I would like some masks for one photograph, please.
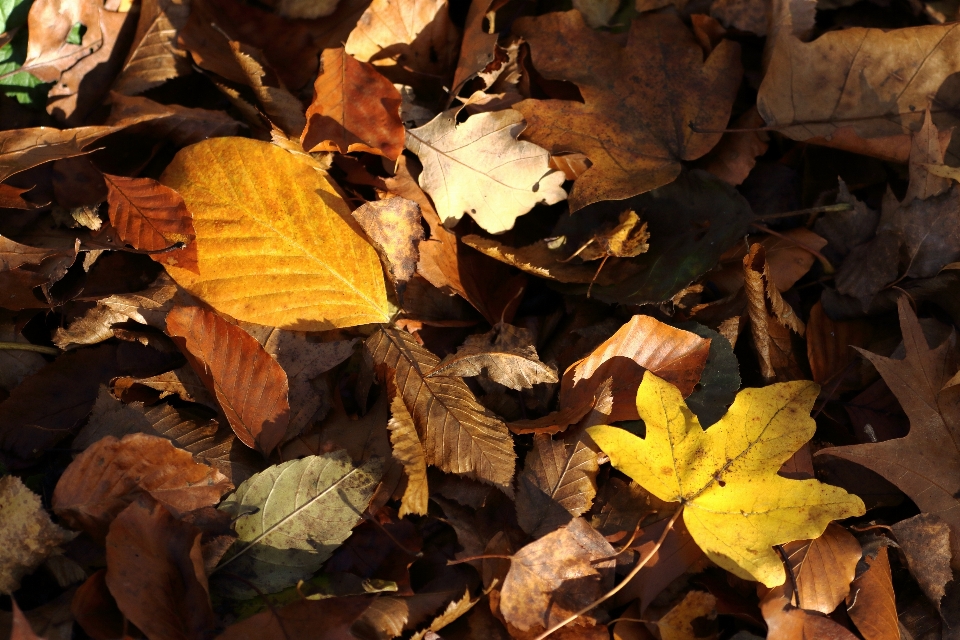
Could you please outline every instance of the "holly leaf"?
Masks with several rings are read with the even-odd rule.
[[[813,436],[816,426],[809,414],[820,387],[806,380],[741,391],[723,419],[704,432],[695,416],[689,411],[678,389],[647,371],[637,393],[637,409],[646,426],[646,438],[640,438],[625,430],[609,426],[591,427],[588,433],[619,469],[661,500],[682,504],[684,522],[693,538],[710,559],[735,575],[773,587],[784,583],[786,577],[782,562],[772,546],[800,539],[818,538],[832,520],[864,514],[864,502],[843,490],[812,480],[792,480],[776,475],[782,464]]]

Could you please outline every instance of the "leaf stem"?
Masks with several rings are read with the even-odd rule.
[[[49,355],[58,355],[62,352],[58,348],[26,343],[0,341],[0,350],[15,350],[32,351]]]
[[[659,550],[668,534],[673,528],[684,507],[684,503],[681,503],[668,522],[658,540],[650,551],[631,571],[620,583],[596,600],[538,636],[533,640],[543,640],[580,616],[587,613],[616,594],[629,583]]]
[[[827,205],[791,211],[767,214],[755,216],[753,220],[764,220],[777,219],[805,215],[809,215],[818,213],[837,212],[852,210],[853,206],[848,203],[835,203],[837,204]]]

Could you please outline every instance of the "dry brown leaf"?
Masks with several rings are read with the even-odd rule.
[[[407,283],[413,276],[419,259],[419,246],[424,238],[420,208],[416,202],[400,197],[395,197],[377,201],[364,203],[352,212],[353,217],[360,225],[378,252],[396,288],[401,300]]]
[[[243,443],[268,455],[280,444],[286,434],[290,419],[287,375],[281,367],[254,338],[237,326],[231,324],[215,313],[199,307],[177,307],[167,314],[167,332],[173,338],[209,391],[214,393],[231,427]]]
[[[189,14],[190,2],[182,0],[144,0],[141,5],[134,42],[112,87],[115,92],[125,95],[135,95],[160,85],[168,80],[190,73],[190,64],[186,52],[178,47],[176,39],[177,33],[185,24]]]
[[[645,14],[632,21],[626,47],[612,34],[590,30],[577,10],[517,20],[512,31],[529,42],[534,66],[546,78],[576,83],[585,101],[527,100],[513,106],[528,120],[524,137],[554,152],[579,151],[590,159],[592,166],[576,180],[569,199],[573,212],[596,201],[624,199],[671,182],[679,174],[682,160],[695,160],[715,147],[728,121],[742,72],[738,45],[725,40],[704,60],[701,48],[691,32],[674,13]],[[646,61],[638,72],[635,61]]]
[[[407,131],[406,147],[419,157],[424,169],[419,178],[419,184],[431,197],[444,225],[452,226],[467,213],[486,231],[497,234],[513,228],[516,218],[528,212],[538,203],[553,204],[566,198],[566,193],[561,187],[565,175],[549,168],[549,152],[531,143],[516,140],[524,128],[522,115],[512,110],[482,113],[470,117],[462,124],[457,123],[457,108],[443,112],[423,127]]]
[[[412,417],[403,402],[402,396],[396,395],[391,402],[391,417],[387,425],[389,431],[394,458],[403,466],[407,479],[407,485],[401,500],[401,507],[397,514],[401,518],[408,514],[427,515],[429,494],[425,454]]]
[[[557,251],[551,248],[552,244],[549,240],[541,240],[530,245],[514,248],[492,239],[476,235],[466,235],[461,238],[462,243],[488,256],[506,264],[516,267],[530,274],[564,283],[576,283],[587,284],[595,280],[598,285],[613,285],[629,274],[629,270],[619,270],[614,268],[602,269],[598,274],[596,266],[585,265],[562,261],[563,256]]]
[[[412,416],[425,451],[427,464],[434,465],[447,472],[460,474],[490,483],[510,495],[516,457],[512,437],[503,422],[480,404],[462,379],[440,376],[430,379],[425,375],[439,364],[439,359],[419,344],[411,334],[382,325],[364,344],[375,365],[396,371],[396,385],[405,405]]]
[[[480,598],[472,599],[469,589],[467,589],[462,598],[450,602],[446,608],[440,615],[436,617],[426,629],[419,631],[411,637],[411,640],[427,640],[432,637],[431,633],[435,634],[467,613],[480,601]]]
[[[185,146],[214,137],[236,136],[245,126],[222,111],[162,104],[141,96],[125,96],[113,91],[110,95],[111,113],[106,124],[119,125],[138,117],[145,122],[135,125],[133,130],[138,133],[144,133],[153,137],[171,141],[178,146]]]
[[[4,526],[0,528],[0,593],[11,594],[19,589],[21,579],[31,573],[52,554],[60,551],[59,547],[73,539],[77,534],[54,524],[43,507],[40,497],[27,488],[17,476],[7,475],[0,478],[0,511],[3,515]]]
[[[782,546],[797,587],[794,602],[800,608],[817,611],[829,615],[850,594],[850,584],[856,574],[857,564],[861,557],[861,548],[857,540],[841,526],[831,523],[820,537],[814,540],[791,542]]]
[[[108,214],[111,223],[121,241],[136,249],[157,252],[179,245],[184,245],[179,250],[160,253],[151,257],[159,262],[198,272],[197,255],[192,217],[185,205],[182,197],[175,191],[150,178],[132,178],[103,174],[108,190]]]
[[[518,522],[522,529],[536,539],[555,530],[589,510],[596,494],[596,476],[599,467],[596,452],[586,445],[583,439],[579,437],[569,441],[552,439],[550,435],[538,434],[534,436],[533,448],[527,455],[523,471],[519,474],[516,505]]]
[[[509,624],[523,631],[548,629],[596,599],[613,585],[615,559],[597,563],[593,561],[613,556],[615,551],[602,536],[581,518],[576,518],[564,527],[527,545],[514,554],[500,596],[500,613]],[[579,626],[593,626],[593,619],[589,615],[578,618]]]
[[[570,257],[578,256],[585,261],[590,261],[608,258],[631,258],[646,252],[649,248],[647,242],[650,236],[648,232],[646,223],[640,223],[640,218],[633,210],[627,209],[620,214],[618,224],[610,229],[597,232],[583,245],[573,253]]]
[[[242,42],[230,41],[229,46],[246,84],[252,89],[260,106],[271,123],[289,137],[296,138],[303,130],[306,123],[303,106],[299,100],[287,89],[266,60],[261,50]]]
[[[174,395],[185,401],[202,404],[216,411],[221,410],[215,398],[211,395],[197,375],[188,364],[182,367],[159,375],[143,378],[121,377],[113,381],[114,393],[121,398],[136,385],[141,385],[159,392],[161,399]]]
[[[755,242],[743,260],[744,274],[744,287],[748,302],[747,308],[755,347],[760,360],[761,373],[768,382],[775,380],[782,382],[804,378],[794,358],[790,331],[803,335],[805,326],[774,285],[767,265],[763,246]]]
[[[764,131],[733,131],[725,133],[715,147],[703,160],[702,168],[731,184],[736,186],[742,184],[756,164],[757,158],[765,153],[768,147],[768,136]],[[752,107],[731,124],[731,129],[754,129],[762,127],[764,123],[756,108]]]
[[[53,494],[52,505],[56,514],[72,527],[85,531],[99,541],[104,539],[111,521],[141,494],[146,493],[178,514],[217,504],[223,494],[233,487],[224,475],[205,465],[196,463],[188,452],[177,448],[167,439],[143,434],[132,434],[119,439],[112,437],[103,438],[77,456],[62,475]]]
[[[845,628],[831,619],[817,612],[811,612],[792,606],[784,595],[784,586],[771,589],[761,600],[760,605],[764,620],[768,628],[768,636],[790,640],[804,640],[808,638],[820,640],[856,640],[856,636]]]
[[[874,557],[867,556],[865,560],[868,567],[851,585],[851,592],[847,599],[847,612],[863,636],[867,640],[900,640],[901,633],[891,573],[886,546],[881,546]]]
[[[99,49],[104,41],[101,26],[102,5],[95,0],[39,0],[30,7],[27,27],[30,35],[26,58],[19,70],[28,72],[45,82],[57,82],[61,74],[83,58]],[[83,24],[86,28],[80,44],[70,44],[67,39],[76,23]]]
[[[921,514],[894,524],[891,528],[907,560],[907,566],[926,596],[939,609],[948,584],[953,578],[952,564],[953,554],[951,549],[952,535],[949,525],[936,515],[921,513]]]
[[[944,157],[951,140],[953,129],[946,130],[944,135],[940,134],[933,122],[928,108],[924,116],[923,124],[919,130],[912,135],[909,168],[910,180],[903,204],[908,204],[915,198],[924,199],[938,195],[949,189],[952,183],[949,179],[937,175],[928,169],[928,165],[944,166]]]
[[[716,622],[716,610],[717,600],[712,594],[701,591],[689,591],[681,601],[657,621],[656,625],[660,633],[661,640],[688,640],[694,638],[708,640],[715,640],[718,636]]]
[[[123,614],[150,638],[200,640],[209,637],[216,623],[210,600],[200,543],[201,531],[190,524],[180,521],[160,502],[144,496],[128,505],[114,520],[106,537],[107,568],[105,582]]]
[[[373,65],[361,62],[345,52],[343,48],[325,50],[321,57],[321,70],[314,84],[314,97],[306,112],[306,125],[300,138],[304,149],[311,152],[324,151],[337,151],[344,153],[359,151],[379,154],[395,162],[404,149],[404,129],[400,114],[401,95],[390,81],[378,73]]]
[[[528,330],[503,323],[499,323],[486,334],[469,336],[457,352],[444,358],[435,369],[426,373],[427,378],[439,376],[466,377],[484,375],[495,382],[516,390],[529,389],[535,384],[558,382],[556,367],[541,363],[533,343],[533,337]]]

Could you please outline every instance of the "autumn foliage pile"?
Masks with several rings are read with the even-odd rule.
[[[960,4],[954,0],[0,0],[0,630],[13,638],[194,640],[359,639],[878,640],[960,638],[960,348],[960,144],[951,137],[960,121]]]

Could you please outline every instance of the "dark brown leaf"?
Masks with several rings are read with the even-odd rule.
[[[264,611],[229,627],[216,640],[271,640],[278,638],[308,637],[318,640],[348,640],[355,637],[350,631],[351,626],[375,600],[365,596],[352,596],[347,597],[312,600],[303,599],[285,607]]]
[[[891,528],[907,560],[908,568],[923,591],[933,604],[939,609],[948,583],[953,580],[951,543],[953,536],[948,525],[936,515],[923,513],[894,524]]]

